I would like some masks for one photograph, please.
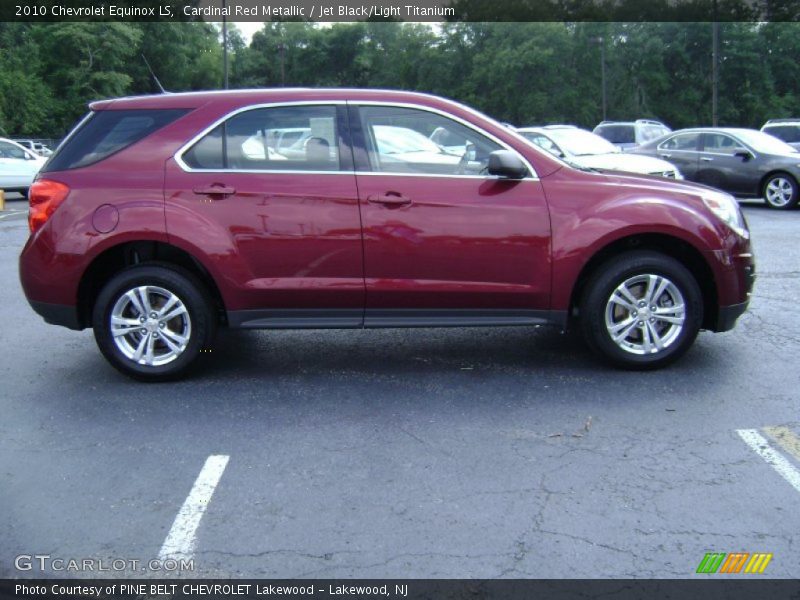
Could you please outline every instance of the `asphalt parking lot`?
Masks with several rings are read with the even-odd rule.
[[[10,201],[0,217],[0,378],[0,577],[41,576],[40,570],[16,571],[13,560],[20,554],[147,561],[158,556],[210,455],[228,457],[204,497],[194,497],[204,508],[190,544],[195,569],[182,575],[238,577],[456,577],[691,577],[706,552],[773,552],[766,575],[797,578],[799,550],[793,538],[800,527],[800,488],[791,484],[792,470],[800,469],[797,356],[800,352],[800,243],[800,210],[781,214],[750,203],[744,206],[754,237],[758,276],[751,308],[729,334],[702,333],[692,351],[674,367],[654,373],[619,372],[597,363],[576,337],[545,328],[270,332],[226,332],[197,375],[180,383],[144,385],[125,379],[104,362],[89,331],[78,333],[46,325],[26,304],[18,282],[17,257],[28,233],[23,203]],[[747,444],[760,436],[770,444],[766,449]],[[130,569],[138,576],[164,575]]]

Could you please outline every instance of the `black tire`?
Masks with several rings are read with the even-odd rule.
[[[29,188],[26,188],[18,190],[18,192],[23,198],[27,200],[29,196]]]
[[[765,181],[762,191],[762,195],[768,207],[778,210],[790,210],[797,206],[800,196],[796,179],[787,173],[773,173]],[[778,188],[771,194],[771,186]],[[786,200],[788,192],[791,195]],[[783,193],[778,193],[780,189]]]
[[[657,251],[634,251],[614,257],[596,269],[587,282],[580,307],[579,316],[584,337],[591,348],[613,365],[626,369],[649,370],[663,367],[673,362],[686,352],[695,340],[703,321],[703,298],[699,285],[689,270],[676,260]],[[667,280],[674,287],[668,287],[653,301],[664,305],[657,307],[656,316],[650,315],[651,306],[640,307],[639,302],[644,298],[633,293],[636,311],[630,311],[620,305],[611,303],[612,293],[624,283],[636,282],[639,277],[645,279],[645,275],[653,275]],[[677,298],[682,298],[684,309],[682,327],[659,320],[659,311],[670,312],[670,304],[676,307]],[[619,343],[615,342],[606,323],[607,314],[613,325],[622,326],[620,334],[630,330],[630,335]],[[652,349],[657,335],[665,335],[658,338],[664,345],[663,349]],[[639,289],[644,293],[647,282],[631,286],[634,293]],[[641,337],[641,349],[636,344],[636,337]],[[615,314],[622,314],[617,322]],[[645,346],[645,335],[650,348]],[[637,320],[644,314],[644,321]],[[641,355],[636,351],[647,351]]]
[[[187,370],[203,350],[208,350],[213,342],[217,324],[212,301],[205,287],[189,272],[179,267],[157,263],[145,263],[121,271],[105,284],[95,302],[92,319],[95,338],[99,348],[108,361],[117,369],[126,375],[142,381],[163,381],[177,378]],[[179,345],[184,350],[164,364],[143,364],[126,355],[116,342],[111,330],[111,316],[117,302],[125,303],[124,297],[126,292],[140,286],[148,286],[171,293],[179,300],[175,307],[185,307],[186,316],[175,317],[184,327],[188,319],[189,326],[186,344]],[[145,327],[152,326],[154,337],[162,339],[153,341],[155,346],[165,352],[169,352],[164,339],[164,328],[157,330],[157,320],[153,320],[143,324],[142,333]],[[144,337],[132,328],[130,336],[119,336],[128,340]],[[159,296],[155,294],[151,297],[157,300]],[[171,329],[168,322],[167,331]]]

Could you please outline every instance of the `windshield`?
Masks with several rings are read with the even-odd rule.
[[[796,153],[795,149],[784,142],[771,135],[755,130],[739,130],[735,133],[741,140],[758,152],[769,154],[789,154]]]
[[[605,139],[597,135],[581,129],[557,129],[547,131],[547,135],[563,150],[567,153],[577,156],[596,155],[614,153],[619,152],[618,148]]]

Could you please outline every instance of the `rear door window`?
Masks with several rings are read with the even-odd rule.
[[[689,133],[685,134],[679,134],[669,138],[659,145],[659,150],[670,150],[693,151],[697,151],[698,149],[699,133]]]
[[[42,170],[44,172],[74,169],[94,164],[124,149],[177,119],[187,113],[189,109],[139,109],[135,110],[105,110],[92,113],[55,152]]]
[[[336,107],[328,105],[295,106],[257,108],[236,114],[209,132],[182,154],[181,159],[187,168],[200,170],[271,171],[341,171]]]

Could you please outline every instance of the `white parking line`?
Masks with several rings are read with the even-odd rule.
[[[180,510],[161,548],[159,555],[159,560],[174,559],[192,559],[196,538],[196,532],[206,508],[223,473],[229,460],[229,456],[223,455],[210,455],[206,461],[191,490]]]
[[[4,214],[0,214],[0,219],[3,219],[19,215],[27,214],[28,211],[24,210],[18,210],[14,211],[10,211]]]
[[[757,430],[751,429],[746,429],[742,430],[736,430],[740,437],[760,456],[771,466],[788,482],[800,493],[800,472],[781,454],[772,449],[767,441]]]

